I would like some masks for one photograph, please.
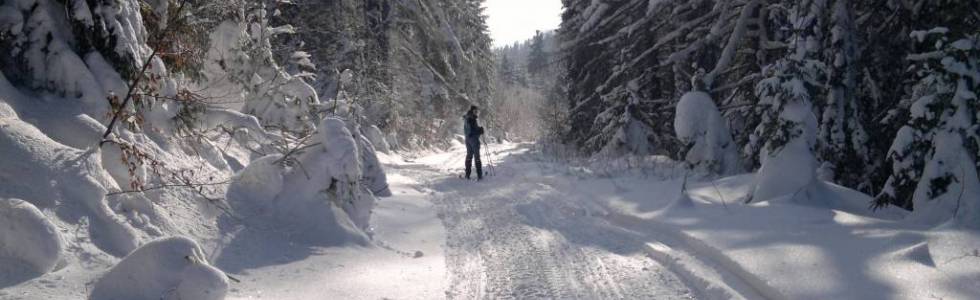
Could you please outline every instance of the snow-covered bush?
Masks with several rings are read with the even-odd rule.
[[[365,128],[362,128],[363,134],[367,139],[374,147],[376,151],[383,153],[388,154],[392,149],[381,130],[375,125],[372,125]]]
[[[359,144],[361,164],[362,166],[362,182],[365,188],[369,190],[374,196],[385,197],[392,195],[387,182],[387,177],[383,168],[377,156],[377,151],[371,141],[363,135],[358,140]]]
[[[912,203],[913,212],[908,216],[912,221],[934,225],[954,219],[960,224],[980,229],[980,181],[978,177],[980,149],[980,113],[977,93],[980,89],[980,36],[974,35],[952,41],[946,38],[946,28],[937,28],[932,30],[912,32],[912,37],[935,47],[926,53],[909,55],[909,59],[916,63],[916,73],[921,78],[913,88],[910,120],[899,132],[889,151],[888,157],[892,164],[893,173],[876,200],[876,205],[886,205],[890,203]]]
[[[692,91],[683,95],[677,105],[674,126],[678,138],[687,151],[685,161],[694,169],[722,175],[734,174],[739,171],[740,165],[737,148],[732,140],[726,120],[721,115],[714,102],[707,93],[699,91]]]
[[[6,199],[0,198],[0,263],[0,273],[11,274],[24,271],[39,274],[46,273],[54,269],[61,257],[64,247],[64,243],[56,226],[48,220],[46,216],[32,204],[18,199]],[[29,270],[17,270],[18,264],[26,265]]]
[[[346,121],[328,116],[319,124],[316,134],[302,150],[291,153],[296,157],[269,156],[256,160],[240,172],[228,190],[228,198],[233,208],[249,220],[259,221],[270,216],[278,224],[285,224],[287,231],[295,232],[300,240],[332,243],[353,241],[360,243],[365,241],[364,231],[368,230],[371,210],[374,204],[375,193],[383,196],[389,194],[385,177],[371,145],[365,138],[353,135]]]
[[[594,126],[602,126],[601,131],[586,142],[591,147],[597,147],[599,156],[614,157],[626,154],[650,155],[657,151],[656,144],[651,139],[654,130],[642,120],[647,119],[639,108],[639,99],[632,95],[620,100],[618,96],[609,98],[612,103],[608,109],[599,114],[596,118]]]
[[[293,29],[289,25],[276,27],[270,25],[264,5],[257,7],[238,7],[244,11],[234,19],[224,21],[216,26],[210,36],[212,46],[208,52],[204,69],[205,81],[204,85],[208,87],[204,92],[206,97],[221,103],[238,103],[242,112],[258,117],[264,125],[295,131],[309,130],[315,127],[314,119],[319,99],[314,89],[304,81],[310,74],[288,74],[274,59],[270,40],[277,35],[291,33]]]
[[[811,85],[815,67],[795,58],[781,60],[765,69],[769,77],[760,81],[756,88],[756,92],[765,108],[763,121],[755,131],[755,138],[763,144],[759,158],[762,165],[756,176],[755,186],[751,200],[756,201],[764,201],[783,196],[803,192],[817,182],[816,172],[817,162],[812,150],[816,142],[817,122],[810,103],[810,94],[807,86]]]
[[[183,299],[208,300],[224,299],[228,289],[228,282],[225,274],[216,268],[210,266],[203,251],[194,241],[183,237],[171,237],[150,242],[132,252],[100,278],[96,283],[91,295],[91,299],[108,300],[156,300],[160,299],[173,300]]]

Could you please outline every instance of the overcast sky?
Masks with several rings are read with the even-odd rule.
[[[487,0],[485,3],[489,29],[494,42],[495,47],[525,40],[533,37],[536,29],[543,31],[557,29],[560,23],[561,0]]]

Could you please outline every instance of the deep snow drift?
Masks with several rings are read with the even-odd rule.
[[[17,199],[0,199],[0,284],[18,279],[21,274],[30,275],[44,274],[53,270],[60,261],[64,246],[64,242],[55,225],[35,206],[25,201]]]
[[[92,299],[120,300],[131,299],[186,299],[215,300],[224,299],[228,286],[228,281],[223,272],[209,265],[203,252],[195,241],[185,238],[175,237],[150,242],[133,252],[102,276],[95,285],[91,295]]]

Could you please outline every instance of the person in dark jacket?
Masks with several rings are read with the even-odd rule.
[[[464,116],[464,125],[465,143],[467,152],[465,160],[465,178],[470,180],[472,160],[475,158],[476,170],[478,180],[482,180],[483,175],[482,170],[482,164],[480,156],[480,136],[484,133],[484,129],[478,125],[477,119],[478,117],[478,108],[475,106],[471,106],[470,110]]]

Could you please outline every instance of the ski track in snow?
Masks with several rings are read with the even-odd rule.
[[[456,174],[461,173],[464,157],[457,151],[423,158],[416,164],[389,167],[394,172],[407,176],[426,180],[423,188],[431,195],[447,232],[446,257],[450,280],[446,296],[451,299],[683,299],[694,298],[694,294],[674,273],[647,256],[646,244],[635,235],[611,224],[594,215],[567,180],[542,175],[543,163],[522,160],[526,155],[519,149],[506,149],[507,155],[498,169],[499,176],[490,176],[483,182],[461,180]]]

